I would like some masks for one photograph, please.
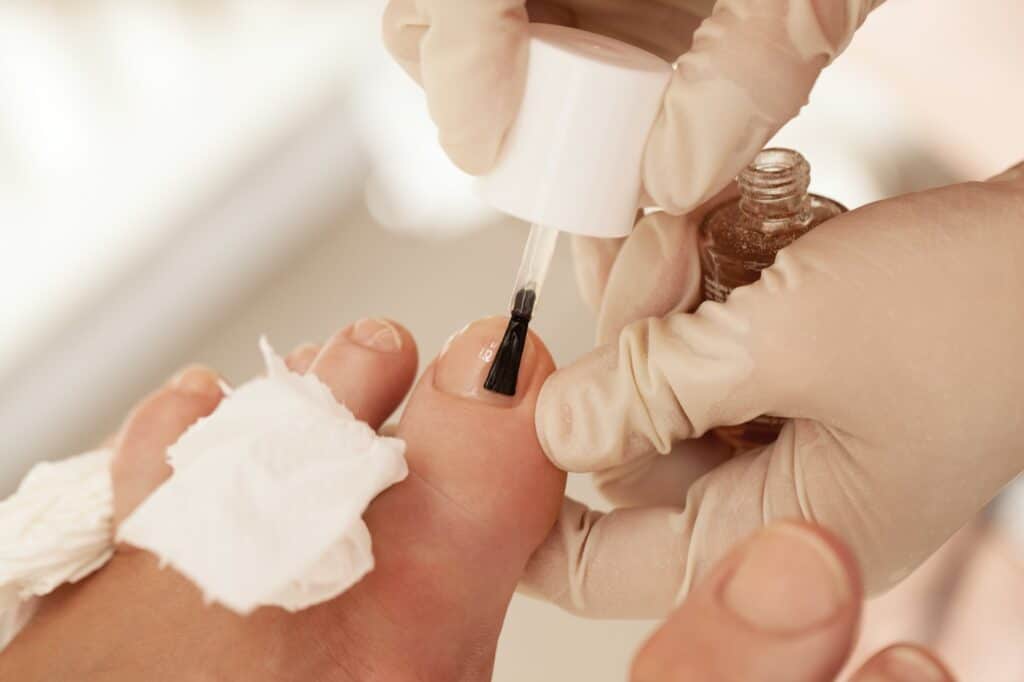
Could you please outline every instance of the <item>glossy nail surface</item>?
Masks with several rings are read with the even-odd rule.
[[[486,390],[484,383],[507,324],[507,317],[494,317],[475,322],[454,335],[446,345],[437,362],[434,379],[435,387],[450,395],[471,399],[497,406],[511,407],[518,403],[522,395],[529,391],[536,368],[536,352],[534,340],[528,336],[520,367],[516,396],[506,396]]]

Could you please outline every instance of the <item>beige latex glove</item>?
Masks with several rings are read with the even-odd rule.
[[[757,284],[735,290],[726,304],[704,303],[698,310],[639,320],[623,328],[616,343],[601,347],[549,378],[538,403],[537,426],[543,447],[556,464],[571,471],[600,471],[599,486],[620,508],[603,515],[567,500],[558,527],[530,564],[525,587],[573,611],[604,617],[662,616],[734,543],[775,518],[801,518],[824,525],[850,545],[861,563],[868,592],[877,593],[903,578],[1024,468],[1024,166],[993,181],[958,185],[877,203],[835,218],[785,249]],[[696,231],[700,215],[676,219],[661,214],[644,219],[614,263],[604,296],[623,300],[660,282],[660,295],[641,301],[638,317],[693,307],[699,292]],[[793,418],[773,445],[734,456],[705,434],[714,426],[738,424],[764,413]]]
[[[399,0],[390,0],[383,21],[383,37],[394,58],[425,88],[430,112],[438,127],[441,144],[456,164],[473,175],[485,172],[495,164],[504,137],[516,116],[523,89],[527,56],[527,21],[563,24],[625,40],[677,63],[676,72],[649,140],[644,166],[643,184],[654,204],[675,215],[689,211],[726,185],[778,129],[801,109],[822,68],[844,49],[866,16],[881,0],[705,0]]]

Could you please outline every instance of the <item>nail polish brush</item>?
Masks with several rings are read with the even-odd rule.
[[[558,236],[558,230],[534,224],[530,229],[514,285],[509,321],[483,386],[493,392],[511,396],[515,394],[521,360],[531,319],[553,256]]]
[[[560,231],[596,237],[623,237],[631,232],[639,202],[643,151],[674,69],[669,63],[651,53],[615,39],[572,28],[547,24],[530,24],[528,71],[519,114],[506,136],[496,166],[479,181],[482,197],[496,209],[532,224],[514,284],[509,322],[484,383],[486,390],[514,396],[529,325],[534,314]]]

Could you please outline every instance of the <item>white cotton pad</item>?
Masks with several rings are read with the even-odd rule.
[[[10,641],[34,612],[34,598],[47,594],[63,583],[76,582],[103,565],[112,554],[112,490],[109,473],[111,454],[108,449],[83,454],[58,462],[44,462],[34,466],[14,494],[0,503],[0,650]]]
[[[325,601],[345,591],[374,567],[370,534],[361,516],[375,496],[407,475],[403,440],[381,437],[333,398],[329,389],[314,376],[291,373],[262,339],[268,374],[243,385],[226,397],[212,415],[195,423],[167,453],[174,474],[120,525],[117,539],[150,551],[196,584],[208,600],[218,602],[241,614],[266,604],[296,610]]]

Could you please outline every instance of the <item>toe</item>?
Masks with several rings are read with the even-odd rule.
[[[197,420],[212,413],[222,397],[218,376],[210,370],[202,367],[191,367],[178,374],[170,383],[142,401],[128,417],[114,441],[114,454],[111,469],[114,492],[114,524],[119,523],[171,474],[171,470],[166,461],[166,450]]]
[[[416,373],[417,357],[415,342],[408,331],[394,322],[378,318],[360,320],[337,334],[326,343],[313,362],[310,368],[331,390],[336,399],[348,407],[356,417],[377,429],[397,407],[408,392]]]
[[[564,484],[564,474],[554,468],[544,455],[535,433],[534,412],[540,386],[555,366],[544,344],[534,334],[529,336],[523,356],[516,395],[508,397],[487,391],[482,387],[495,351],[505,330],[506,318],[490,318],[474,323],[452,338],[437,361],[426,371],[408,405],[397,433],[408,443],[407,457],[412,470],[502,541],[512,563],[524,562],[551,528],[559,510]]]
[[[286,366],[292,371],[301,374],[306,373],[310,368],[321,350],[321,345],[311,343],[307,343],[298,346],[289,353],[284,359]]]
[[[554,369],[549,353],[534,335],[528,338],[514,397],[488,393],[482,388],[493,353],[503,335],[507,318],[480,321],[453,337],[439,359],[426,370],[409,401],[396,433],[405,443],[410,476],[376,498],[364,517],[373,537],[375,568],[343,601],[341,616],[351,618],[358,600],[372,594],[368,601],[376,612],[390,614],[379,627],[423,633],[414,647],[436,660],[456,660],[489,673],[503,616],[529,557],[553,526],[561,501],[565,478],[545,457],[535,434],[533,412],[541,383]]]

